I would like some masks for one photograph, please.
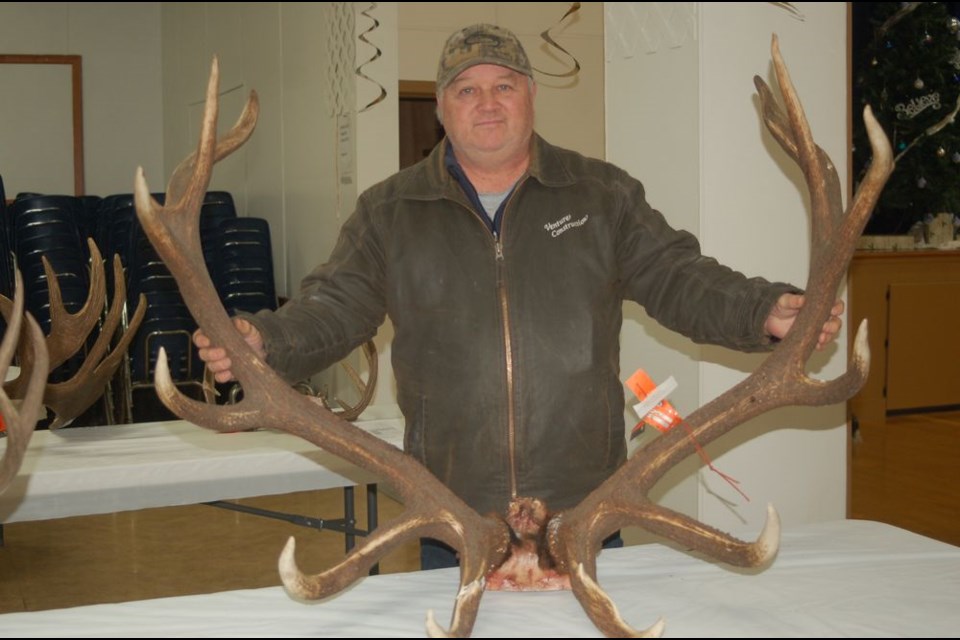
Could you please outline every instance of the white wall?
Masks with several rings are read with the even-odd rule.
[[[846,176],[846,6],[841,3],[794,3],[805,18],[801,21],[771,3],[668,3],[607,3],[607,157],[645,182],[652,205],[662,209],[673,224],[698,234],[705,252],[746,273],[804,284],[808,260],[808,199],[799,173],[760,125],[752,78],[757,73],[770,81],[770,36],[778,32],[782,48],[817,140],[832,157],[841,176]],[[751,499],[748,503],[718,477],[694,459],[662,483],[665,503],[722,529],[759,528],[768,501],[776,505],[787,524],[839,518],[845,516],[846,446],[843,406],[780,411],[751,422],[706,449],[718,467],[738,479]],[[628,310],[622,364],[625,376],[641,366],[655,372],[657,380],[673,374],[681,384],[676,403],[685,414],[731,387],[759,363],[761,357],[732,354],[718,348],[700,348],[668,335],[636,311]],[[846,334],[827,355],[815,357],[811,367],[820,378],[833,377],[845,369]],[[695,28],[686,39],[663,27],[688,24],[682,11],[693,17]],[[659,30],[667,35],[654,47],[639,37]]]
[[[0,49],[6,54],[53,54],[82,56],[85,151],[85,192],[96,196],[132,191],[134,169],[141,164],[150,175],[160,175],[163,151],[160,58],[160,2],[129,3],[58,2],[54,3],[0,3]],[[6,166],[17,161],[16,149],[0,148],[0,175]],[[17,191],[48,191],[36,185],[7,184],[8,197],[13,197]],[[29,95],[15,96],[6,94],[4,100],[29,99]],[[68,193],[73,194],[72,181]]]

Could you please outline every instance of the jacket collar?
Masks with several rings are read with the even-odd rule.
[[[416,199],[436,199],[444,197],[462,201],[466,198],[456,180],[450,174],[445,162],[445,158],[449,141],[445,137],[425,159],[403,172],[408,175],[401,190],[401,197]],[[577,182],[561,160],[558,149],[534,132],[531,144],[531,159],[527,174],[545,186],[552,187],[569,186]]]

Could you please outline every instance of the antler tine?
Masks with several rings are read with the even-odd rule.
[[[113,263],[115,290],[110,309],[95,343],[88,353],[79,370],[69,381],[47,385],[43,403],[54,412],[55,417],[48,428],[56,429],[66,425],[82,413],[102,395],[106,385],[116,372],[145,315],[146,309],[146,297],[141,293],[135,312],[128,322],[125,332],[112,351],[104,357],[118,328],[126,300],[126,291],[122,265],[119,255],[114,255]],[[91,250],[95,265],[99,260],[99,253],[91,240]]]
[[[591,620],[606,637],[658,638],[662,636],[665,626],[664,618],[658,618],[656,622],[646,629],[638,630],[629,625],[622,617],[614,602],[597,583],[595,566],[588,567],[582,562],[570,574],[571,588]]]
[[[50,359],[50,371],[64,362],[80,349],[99,319],[105,304],[106,290],[103,268],[102,257],[92,239],[87,239],[91,257],[90,279],[87,298],[82,309],[75,313],[69,313],[63,304],[61,291],[57,275],[45,255],[42,259],[47,281],[50,301],[51,329],[47,342]]]
[[[390,523],[375,531],[338,566],[324,572],[310,576],[303,574],[297,566],[295,559],[295,541],[293,537],[289,538],[278,561],[278,567],[284,587],[293,597],[303,600],[316,600],[335,594],[352,583],[354,574],[365,575],[378,560],[405,540],[416,535],[423,535],[422,523],[406,519],[401,519]],[[432,611],[428,611],[426,627],[429,637],[465,637],[469,635],[474,623],[485,584],[484,577],[490,567],[491,559],[484,556],[467,552],[461,558],[461,586],[455,602],[450,628],[446,629],[437,623]]]
[[[387,481],[401,497],[406,509],[401,516],[357,547],[343,564],[314,578],[304,578],[294,566],[285,571],[295,584],[328,594],[360,579],[370,564],[400,542],[418,536],[437,538],[462,551],[461,591],[483,580],[484,575],[506,554],[510,535],[503,520],[479,516],[415,460],[389,444],[343,420],[289,386],[252,352],[223,309],[204,263],[199,236],[199,213],[214,163],[239,147],[253,131],[259,110],[256,93],[252,91],[243,115],[227,135],[216,141],[218,66],[213,62],[198,150],[180,165],[171,180],[165,206],[161,207],[151,196],[141,168],[136,174],[135,205],[144,231],[178,283],[184,301],[204,333],[230,355],[233,373],[245,392],[238,404],[221,406],[195,401],[180,393],[171,380],[165,354],[161,353],[155,370],[157,392],[164,404],[178,415],[200,425],[220,431],[235,431],[267,426],[282,430],[303,438]],[[470,633],[479,599],[464,598],[455,613],[453,631],[459,634]]]
[[[0,467],[0,493],[6,489],[19,469],[40,413],[48,364],[47,349],[43,334],[39,326],[29,313],[24,313],[24,288],[21,275],[18,269],[15,275],[16,291],[11,311],[9,305],[2,305],[7,322],[7,330],[0,345],[0,380],[5,377],[20,337],[22,322],[25,316],[27,325],[27,334],[25,338],[35,366],[30,373],[29,383],[18,409],[4,390],[0,388],[0,412],[3,416],[7,432],[7,446]]]
[[[209,170],[202,180],[196,171],[197,167],[206,167],[212,170],[212,165],[230,155],[245,143],[254,130],[259,114],[259,101],[256,91],[252,91],[238,120],[228,133],[217,139],[216,132],[219,107],[218,103],[219,65],[218,58],[214,55],[205,98],[205,107],[198,149],[182,161],[174,171],[168,184],[166,193],[169,200],[179,203],[182,199],[186,211],[192,211],[194,206],[199,207],[205,196],[210,177]]]
[[[338,397],[334,398],[343,409],[334,412],[346,421],[355,421],[369,405],[374,396],[378,374],[378,355],[375,344],[371,341],[367,341],[362,347],[362,351],[366,359],[369,373],[368,381],[365,383],[357,372],[346,362],[342,363],[348,376],[355,387],[361,391],[361,397],[357,403],[352,405]]]
[[[278,567],[282,582],[289,593],[298,599],[311,600],[319,599],[332,595],[349,586],[350,582],[345,582],[342,567],[346,565],[353,565],[351,573],[366,575],[379,559],[402,542],[402,534],[416,525],[408,520],[401,520],[388,523],[371,533],[354,552],[350,554],[343,564],[325,572],[309,576],[301,572],[295,561],[295,538],[290,536],[278,560]]]
[[[763,80],[755,78],[764,122],[777,142],[802,168],[811,196],[813,238],[806,301],[787,336],[770,357],[745,380],[686,418],[686,429],[677,428],[657,438],[632,457],[623,467],[575,508],[554,518],[550,542],[556,558],[570,569],[572,588],[594,622],[610,635],[630,635],[634,631],[619,619],[615,608],[597,584],[594,559],[601,540],[620,527],[637,525],[728,563],[754,567],[775,556],[779,538],[779,516],[769,507],[767,523],[755,543],[744,542],[679,514],[650,503],[646,493],[674,465],[694,452],[696,445],[704,446],[743,422],[774,408],[791,404],[822,405],[844,400],[854,394],[865,380],[869,363],[865,325],[858,331],[852,363],[846,374],[826,383],[808,378],[804,365],[814,349],[823,324],[829,316],[837,289],[853,253],[856,241],[893,166],[889,141],[867,108],[865,116],[874,156],[870,171],[852,199],[846,215],[841,208],[839,177],[827,154],[816,145],[774,36],[771,47],[776,75],[786,107],[785,116]]]

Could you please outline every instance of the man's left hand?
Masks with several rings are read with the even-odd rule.
[[[805,301],[804,295],[786,293],[781,296],[771,311],[765,323],[764,328],[767,334],[776,338],[781,339],[788,333]],[[836,338],[842,326],[841,315],[845,308],[842,300],[837,300],[831,310],[831,315],[825,323],[818,339],[817,349],[821,350]]]

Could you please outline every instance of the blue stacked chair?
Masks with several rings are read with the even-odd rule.
[[[212,275],[215,268],[216,259],[217,231],[221,223],[226,220],[232,220],[238,218],[233,198],[230,193],[223,191],[210,191],[205,194],[204,202],[201,207],[200,222],[201,245],[208,270]]]
[[[233,315],[239,311],[254,313],[262,309],[277,309],[277,299],[274,278],[270,232],[267,221],[260,218],[244,217],[225,220],[217,227],[215,238],[215,264],[211,274],[220,299],[229,314]]]
[[[78,222],[82,208],[79,200],[71,196],[32,196],[18,198],[11,206],[11,219],[13,226],[13,243],[17,264],[23,274],[28,310],[32,313],[46,333],[50,332],[49,289],[41,258],[46,257],[57,275],[66,309],[72,313],[82,308],[88,294],[89,281],[87,248],[81,237]]]
[[[275,288],[270,233],[267,221],[259,218],[241,217],[221,220],[215,230],[208,230],[206,251],[210,274],[221,302],[231,316],[239,312],[254,313],[262,309],[276,309],[278,305]],[[239,396],[240,390],[236,383],[216,384],[217,402],[234,402]],[[208,385],[214,385],[212,378],[207,380]]]
[[[96,241],[99,237],[99,225],[100,207],[103,199],[99,196],[91,195],[85,195],[83,196],[78,196],[80,206],[78,222],[81,238],[92,238]],[[102,253],[104,258],[111,262],[109,254]]]
[[[102,199],[99,206],[96,225],[98,244],[105,258],[111,260],[114,255],[119,255],[125,274],[129,265],[131,249],[131,229],[136,219],[133,195],[128,193],[109,195]],[[112,268],[107,273],[107,286],[108,294],[112,297],[114,289]]]

